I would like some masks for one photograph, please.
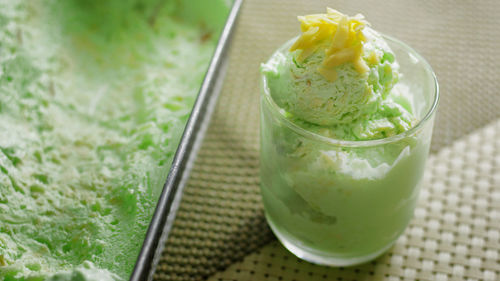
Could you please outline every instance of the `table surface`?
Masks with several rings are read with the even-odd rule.
[[[175,222],[153,280],[441,280],[500,280],[500,63],[500,53],[497,48],[500,44],[500,2],[494,0],[476,1],[457,1],[451,0],[433,1],[407,0],[370,1],[350,0],[341,1],[297,0],[279,1],[245,0],[229,56],[229,68],[218,104],[187,184]],[[324,12],[326,5],[348,14],[363,13],[371,23],[373,28],[408,43],[426,58],[434,69],[439,80],[441,97],[425,179],[415,217],[404,234],[390,251],[370,264],[347,268],[326,268],[298,260],[278,243],[265,222],[259,190],[259,65],[281,44],[298,33],[297,15]]]

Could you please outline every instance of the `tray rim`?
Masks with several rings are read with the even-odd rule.
[[[243,0],[234,0],[220,36],[191,113],[185,128],[176,152],[165,183],[161,193],[139,254],[129,280],[134,281],[151,280],[155,269],[164,246],[161,242],[165,242],[171,229],[182,194],[186,179],[189,173],[188,167],[191,158],[194,158],[196,151],[195,142],[203,137],[204,132],[200,131],[204,119],[210,119],[212,111],[210,107],[214,107],[217,96],[214,92],[221,74],[225,57],[229,44]]]

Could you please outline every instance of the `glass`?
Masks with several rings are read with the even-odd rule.
[[[303,129],[285,117],[286,113],[275,104],[271,97],[265,75],[262,76],[261,101],[261,191],[267,220],[274,233],[285,247],[298,257],[314,263],[332,266],[346,266],[358,264],[374,259],[389,249],[405,229],[413,215],[430,145],[435,114],[439,97],[437,80],[429,64],[411,48],[398,40],[384,36],[400,65],[400,83],[407,86],[412,96],[415,114],[419,121],[416,126],[401,134],[382,139],[366,141],[344,141],[325,137]],[[286,51],[293,39],[277,51]]]

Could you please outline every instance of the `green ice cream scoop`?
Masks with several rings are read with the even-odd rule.
[[[326,19],[335,20],[336,11],[330,10],[330,18],[322,19],[301,17],[303,34],[289,42],[290,49],[286,49],[276,52],[267,63],[262,65],[262,72],[266,76],[273,100],[294,118],[304,122],[313,127],[317,126],[328,127],[327,136],[342,139],[357,140],[382,138],[400,133],[410,128],[412,124],[411,109],[395,102],[390,94],[399,77],[399,66],[392,51],[381,35],[366,25],[361,16],[337,19],[337,23],[323,23]],[[347,37],[353,37],[342,41],[337,35],[342,32],[342,24],[346,25]],[[316,31],[315,36],[308,41],[306,37],[310,30]],[[328,29],[333,27],[337,29],[330,34]]]

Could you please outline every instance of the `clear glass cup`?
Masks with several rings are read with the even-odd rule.
[[[412,218],[417,199],[431,140],[434,118],[439,98],[439,92],[436,78],[430,66],[420,55],[407,45],[388,36],[384,36],[395,54],[400,66],[400,83],[408,87],[412,96],[416,116],[420,121],[416,126],[401,134],[382,139],[366,141],[346,141],[333,139],[305,130],[286,118],[286,113],[276,105],[271,96],[265,76],[262,76],[261,101],[261,190],[267,220],[274,233],[286,248],[300,258],[318,264],[333,266],[346,266],[358,264],[374,259],[389,249],[403,232]],[[277,51],[288,50],[289,42]]]

